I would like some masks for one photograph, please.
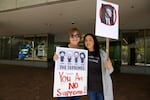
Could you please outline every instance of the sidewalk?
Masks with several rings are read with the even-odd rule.
[[[0,65],[0,100],[54,100],[56,99],[52,98],[52,86],[53,82],[52,75],[52,70],[50,69],[41,68],[37,68],[18,66],[4,65]],[[114,100],[149,100],[150,98],[150,75],[143,75],[127,74],[113,73],[112,78],[113,78],[114,92]],[[81,100],[88,100],[87,96],[83,96],[85,97],[81,97]]]

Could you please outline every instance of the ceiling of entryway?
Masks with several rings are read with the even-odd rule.
[[[48,33],[55,34],[56,36],[56,41],[64,41],[68,38],[66,38],[67,33],[66,33],[69,28],[75,26],[79,27],[82,33],[87,33],[91,32],[92,33],[94,32],[95,20],[96,4],[96,0],[76,0],[68,2],[50,4],[48,5],[43,5],[35,7],[31,7],[22,9],[15,10],[3,12],[0,12],[0,35],[13,35],[17,34],[21,35],[32,34],[41,34]],[[104,0],[119,4],[120,7],[119,12],[120,17],[119,24],[119,28],[122,29],[150,29],[150,19],[149,21],[150,15],[150,0]]]

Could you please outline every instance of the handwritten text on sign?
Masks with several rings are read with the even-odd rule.
[[[67,48],[57,47],[56,50],[56,54],[58,55],[58,59],[55,63],[55,67],[54,82],[54,87],[53,96],[56,97],[64,97],[75,96],[86,95],[87,93],[87,51],[85,50],[77,49]]]

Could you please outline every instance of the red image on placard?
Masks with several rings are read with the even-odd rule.
[[[102,6],[101,6],[99,14],[101,22],[102,23],[106,25],[112,26],[115,25],[117,17],[116,10],[112,5],[108,4],[102,4]]]

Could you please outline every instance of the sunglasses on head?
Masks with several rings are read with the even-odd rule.
[[[80,36],[80,34],[71,34],[71,38],[79,38]]]

